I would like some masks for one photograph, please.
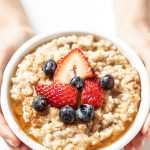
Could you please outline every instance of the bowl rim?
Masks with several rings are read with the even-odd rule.
[[[133,50],[126,44],[115,36],[100,32],[96,31],[97,32],[93,31],[68,30],[66,31],[59,31],[44,33],[37,35],[28,41],[26,42],[17,50],[9,61],[7,65],[3,74],[3,77],[1,89],[1,99],[6,99],[1,101],[1,105],[3,114],[8,124],[11,129],[21,141],[22,141],[27,144],[26,145],[35,150],[48,150],[48,148],[46,148],[38,143],[34,141],[29,137],[24,132],[19,126],[16,120],[15,119],[10,106],[9,91],[10,87],[9,89],[11,75],[14,71],[16,69],[17,65],[22,59],[25,55],[33,51],[33,48],[35,48],[45,43],[51,39],[64,35],[68,35],[77,34],[81,35],[88,34],[93,34],[103,38],[107,39],[113,43],[127,58],[129,61],[136,69],[139,73],[141,81],[141,99],[139,110],[133,123],[129,130],[120,138],[112,144],[111,145],[101,149],[106,150],[118,150],[122,148],[127,144],[135,137],[142,127],[145,121],[149,111],[150,107],[150,100],[149,102],[150,94],[149,96],[150,88],[149,79],[144,65],[141,60]]]

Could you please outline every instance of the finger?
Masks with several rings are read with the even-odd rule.
[[[144,136],[147,138],[149,138],[150,136],[150,127],[148,131]]]
[[[26,144],[21,143],[21,145],[17,147],[12,147],[14,146],[8,145],[8,148],[9,146],[8,150],[32,150],[30,148],[25,145]]]
[[[150,112],[145,123],[141,131],[142,133],[142,134],[146,135],[150,127]]]
[[[20,148],[20,150],[32,150],[30,148],[25,145],[26,144],[21,143]]]
[[[132,144],[132,142],[131,142],[123,148],[125,149],[123,150],[134,150],[134,148]]]
[[[138,150],[139,149],[144,145],[145,139],[146,138],[145,135],[144,136],[141,132],[139,133],[138,134],[132,141],[132,144],[135,149]]]
[[[3,114],[2,116],[2,112],[0,112],[0,136],[10,144],[10,145],[15,146],[19,146],[20,145],[20,141],[13,133],[9,128],[5,120],[4,119]]]

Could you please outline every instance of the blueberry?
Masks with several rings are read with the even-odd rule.
[[[109,75],[105,75],[101,80],[101,84],[102,86],[105,90],[109,90],[113,88],[115,83],[113,76]]]
[[[39,95],[33,100],[32,105],[32,107],[37,111],[43,111],[47,108],[48,104],[48,100],[42,96],[40,95]]]
[[[71,107],[67,105],[65,106],[60,109],[59,116],[61,121],[65,123],[73,123],[75,119],[75,110]]]
[[[51,59],[47,61],[44,65],[42,69],[45,74],[51,78],[51,76],[52,78],[54,74],[57,67],[57,65],[55,61]]]
[[[84,81],[81,77],[77,76],[76,76],[74,77],[73,77],[70,83],[70,84],[80,90],[84,85]]]
[[[94,107],[90,105],[86,104],[81,104],[83,105],[80,105],[76,112],[76,115],[79,120],[83,122],[87,122],[91,120],[92,120],[92,119],[94,115]]]

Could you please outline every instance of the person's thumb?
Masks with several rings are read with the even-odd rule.
[[[19,146],[21,142],[20,141],[14,134],[10,129],[7,124],[6,121],[5,121],[1,111],[0,109],[0,136],[7,142],[11,145],[16,147]]]

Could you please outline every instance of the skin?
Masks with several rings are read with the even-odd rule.
[[[1,86],[2,74],[7,63],[10,58],[17,48],[23,43],[30,38],[31,38],[34,33],[33,32],[32,28],[29,23],[22,7],[19,0],[0,0],[0,26],[0,84]],[[4,118],[0,107],[0,136],[11,145],[10,148],[10,150],[18,150],[16,149],[23,150],[28,150],[31,148],[29,148],[18,139],[9,128]],[[7,9],[7,13],[3,13],[6,11]]]
[[[150,26],[148,16],[148,0],[114,0],[115,15],[116,15],[117,30],[118,36],[129,44],[137,53],[141,58],[146,67],[149,76],[150,78],[150,30]],[[125,148],[125,150],[132,150],[137,149],[135,150],[141,149],[145,141],[149,136],[150,132],[150,114],[149,114],[145,123],[143,127],[139,133]]]

